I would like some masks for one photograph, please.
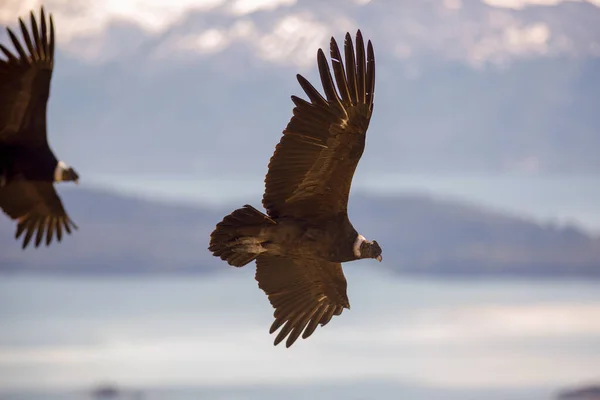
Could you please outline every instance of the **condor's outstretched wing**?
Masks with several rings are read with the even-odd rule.
[[[375,74],[374,52],[369,40],[366,53],[362,35],[359,29],[356,36],[356,56],[350,34],[345,35],[345,66],[335,39],[331,38],[330,49],[337,92],[324,52],[319,48],[317,56],[319,71],[326,99],[301,75],[297,75],[298,80],[311,102],[292,96],[295,106],[293,114],[271,159],[265,181],[266,189],[263,198],[263,205],[271,217],[291,216],[320,218],[346,212],[349,193],[354,172],[364,150],[366,135],[373,109]]]
[[[23,179],[13,179],[6,185],[0,188],[0,207],[9,217],[18,222],[15,235],[17,239],[24,234],[22,248],[25,249],[35,235],[35,247],[39,246],[45,237],[46,247],[50,244],[54,236],[60,242],[63,235],[63,230],[70,234],[72,228],[78,229],[68,216],[54,187],[52,182],[36,181],[31,181]]]
[[[294,259],[286,257],[261,255],[257,259],[256,279],[259,287],[267,294],[270,302],[275,309],[274,315],[275,319],[270,329],[271,334],[284,325],[274,341],[275,346],[288,336],[285,347],[290,347],[300,335],[305,339],[311,335],[319,324],[323,326],[329,322],[333,315],[340,315],[344,308],[350,308],[346,291],[347,283],[340,263],[329,262],[324,260],[306,259]]]
[[[42,6],[40,17],[40,26],[36,21],[32,11],[30,16],[31,24],[31,35],[22,19],[19,20],[24,46],[10,28],[6,28],[15,49],[16,53],[11,52],[8,48],[0,43],[0,51],[6,58],[0,60],[0,145],[4,143],[25,142],[32,145],[38,145],[47,144],[46,129],[46,107],[49,96],[54,57],[54,27],[51,15],[49,19],[49,30],[47,26],[45,14]]]

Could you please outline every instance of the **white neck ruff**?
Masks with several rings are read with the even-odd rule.
[[[360,248],[363,242],[364,243],[366,240],[367,239],[363,236],[359,234],[356,238],[354,242],[353,248],[353,252],[356,257],[360,257],[361,255]]]
[[[54,181],[57,182],[61,182],[62,180],[63,171],[67,170],[68,168],[67,164],[62,161],[59,161],[55,169],[54,174]]]

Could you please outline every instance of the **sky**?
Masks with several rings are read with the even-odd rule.
[[[294,5],[298,0],[178,0],[174,1],[164,0],[108,0],[100,3],[89,0],[5,0],[3,7],[0,11],[0,23],[12,23],[15,15],[22,15],[43,4],[61,19],[61,31],[62,41],[68,41],[78,36],[93,35],[106,28],[112,20],[123,19],[134,22],[149,32],[159,32],[178,22],[189,10],[208,10],[224,5],[230,13],[240,16],[262,10],[269,10]],[[600,6],[600,0],[483,0],[484,3],[500,8],[522,9],[532,5],[554,5],[568,1],[583,1]],[[447,8],[454,9],[462,7],[462,0],[440,0]],[[357,4],[368,4],[372,0],[349,0]]]
[[[289,71],[285,77],[292,85],[295,71],[315,71],[314,53],[332,33],[352,28],[362,16],[341,12],[327,18],[320,14],[328,11],[315,7],[314,13],[298,8],[298,0],[109,0],[102,2],[87,0],[47,0],[43,4],[55,17],[59,50],[68,58],[73,66],[64,75],[82,75],[86,69],[97,71],[128,69],[133,61],[120,68],[118,58],[131,51],[146,52],[145,47],[154,40],[158,43],[144,60],[145,68],[166,68],[163,59],[177,53],[181,59],[201,57],[199,63],[218,58],[227,49],[241,43],[274,71]],[[573,222],[592,231],[600,232],[600,195],[597,174],[544,174],[546,142],[536,146],[539,153],[522,151],[513,158],[502,161],[509,167],[502,173],[493,173],[475,168],[444,172],[411,170],[394,173],[372,167],[383,164],[377,158],[376,147],[368,147],[355,176],[354,191],[381,192],[415,191],[478,202],[498,209],[546,220]],[[107,164],[85,164],[89,149],[79,151],[90,141],[80,133],[82,125],[69,121],[61,104],[73,104],[74,88],[54,86],[50,109],[51,139],[66,157],[72,159],[85,172],[82,184],[155,198],[191,202],[241,201],[259,203],[266,165],[287,116],[278,116],[268,128],[274,135],[262,137],[269,145],[253,158],[254,164],[248,166],[249,175],[212,179],[206,176],[205,164],[199,164],[195,170],[189,167],[190,161],[174,171],[147,174],[130,171],[106,171]],[[478,60],[497,57],[500,53],[510,57],[543,57],[559,48],[562,24],[553,26],[541,17],[521,22],[513,12],[525,12],[537,5],[553,6],[570,0],[485,0],[480,4],[492,6],[485,30],[469,19],[464,23],[451,14],[477,3],[458,0],[440,0],[438,13],[447,13],[448,28],[405,21],[406,30],[422,41],[406,45],[401,39],[394,49],[396,58],[410,58],[427,46],[450,56],[460,48],[466,63],[476,69]],[[102,114],[112,109],[95,108],[94,91],[84,92],[88,97],[74,100],[101,114],[91,123],[92,135],[122,124],[115,115]],[[15,17],[38,7],[42,2],[37,0],[5,0],[0,11],[0,24],[15,25]],[[192,13],[209,13],[215,10],[228,18],[189,24]],[[164,81],[143,70],[130,72],[147,85]],[[185,115],[165,111],[163,118],[151,124],[168,126],[170,120],[181,120]],[[372,127],[396,111],[380,104]],[[378,0],[354,0],[353,4],[365,10],[365,15],[378,4]],[[140,30],[134,34],[113,24],[124,21]],[[113,101],[115,114],[128,107],[130,99],[114,104],[118,96]],[[59,132],[70,125],[79,136],[76,140]],[[165,75],[178,80],[178,65],[170,65]],[[261,23],[261,19],[275,12],[280,12],[274,22]],[[102,86],[107,75],[95,75],[95,85]],[[378,70],[381,82],[385,82],[385,65]],[[228,91],[223,99],[232,98],[242,92]],[[172,160],[164,160],[165,164],[176,164],[178,155],[175,151]],[[128,85],[121,78],[105,84]],[[75,85],[83,87],[90,77],[85,77]],[[130,131],[142,131],[146,127],[133,125]],[[450,33],[450,29],[462,29],[458,37]],[[54,80],[63,84],[67,79],[58,75]],[[584,2],[600,6],[600,0],[589,0]],[[265,111],[264,121],[271,119],[271,114]],[[415,2],[406,2],[406,6],[415,8]],[[219,137],[222,148],[228,140]],[[157,142],[155,152],[165,145]],[[141,114],[128,119],[146,118]],[[266,125],[255,126],[266,131]],[[207,147],[211,153],[218,147]],[[383,141],[374,146],[387,146]],[[426,137],[419,140],[426,144]]]

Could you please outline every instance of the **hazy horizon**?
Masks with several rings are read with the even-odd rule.
[[[357,172],[352,188],[352,194],[395,195],[429,195],[438,199],[470,203],[483,208],[523,217],[540,222],[553,222],[559,225],[573,224],[593,234],[600,234],[600,185],[594,185],[599,179],[592,176],[550,176],[467,174],[438,174],[434,175],[401,173],[384,175],[367,175]],[[237,179],[215,177],[211,178],[201,175],[139,175],[93,174],[81,183],[93,189],[107,190],[112,192],[140,197],[149,200],[200,206],[212,206],[226,204],[234,206],[250,203],[260,207],[264,186],[264,176],[256,174],[242,176]],[[78,189],[67,183],[60,188]]]

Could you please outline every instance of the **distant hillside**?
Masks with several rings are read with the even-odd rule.
[[[382,267],[405,273],[531,275],[545,276],[568,275],[600,275],[600,238],[593,238],[578,228],[544,225],[479,209],[469,205],[438,201],[419,196],[367,197],[356,195],[351,199],[350,214],[356,228],[368,238],[378,240],[384,250]],[[164,204],[80,188],[62,191],[62,196],[72,216],[81,229],[74,235],[66,237],[60,245],[22,252],[18,243],[13,240],[14,226],[3,214],[0,220],[0,272],[19,271],[89,273],[218,272],[227,266],[210,255],[207,249],[209,235],[217,222],[239,204],[224,206],[220,209],[198,208]],[[369,260],[351,264],[353,268],[369,268]],[[257,198],[254,206],[261,206]]]
[[[578,388],[565,390],[559,393],[556,398],[558,400],[600,400],[600,385],[596,385],[594,386],[583,386]]]

